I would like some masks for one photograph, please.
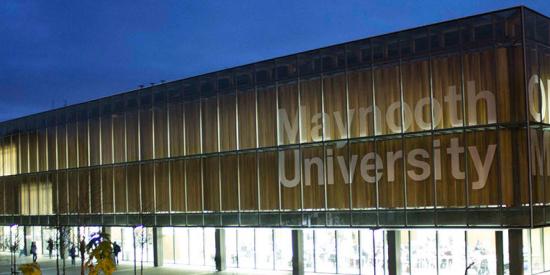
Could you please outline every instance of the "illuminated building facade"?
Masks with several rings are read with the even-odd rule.
[[[146,88],[1,123],[0,128],[0,219],[5,237],[23,227],[26,235],[49,226],[107,227],[116,238],[130,240],[137,225],[152,238],[143,257],[156,263],[197,263],[233,267],[335,273],[388,274],[464,274],[467,264],[475,263],[469,274],[530,274],[550,270],[550,211],[550,134],[550,19],[527,8],[518,7],[383,35],[291,55]],[[183,252],[173,248],[177,245],[200,250]],[[154,251],[163,248],[163,260]]]

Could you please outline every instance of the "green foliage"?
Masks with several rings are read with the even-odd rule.
[[[40,275],[42,274],[41,269],[38,263],[34,262],[35,263],[23,264],[19,266],[19,270],[25,275]]]
[[[86,265],[89,271],[89,275],[96,275],[102,273],[107,275],[111,275],[116,269],[116,266],[113,260],[113,253],[112,244],[107,233],[96,233],[87,245],[86,248],[89,255]]]

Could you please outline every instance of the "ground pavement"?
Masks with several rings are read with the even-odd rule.
[[[235,274],[242,275],[276,274],[290,274],[282,272],[272,273],[264,271],[253,271],[245,272],[232,270],[232,271],[217,272],[207,269],[178,266],[169,266],[158,268],[156,268],[149,265],[143,267],[143,274],[151,275],[160,274],[165,275],[180,274],[184,275],[189,274],[207,275],[210,274],[231,275]],[[44,275],[52,275],[57,274],[55,258],[51,260],[46,256],[38,257],[38,262],[40,265]],[[9,275],[11,271],[10,264],[10,256],[7,254],[0,254],[0,275]],[[115,274],[122,274],[129,275],[134,274],[134,268],[132,263],[126,262],[119,265]],[[77,265],[71,266],[70,259],[66,261],[66,275],[80,275],[80,262],[77,258]],[[18,266],[22,263],[28,263],[32,261],[32,257],[18,257],[17,262]],[[137,270],[137,274],[141,274],[139,264],[138,262]]]

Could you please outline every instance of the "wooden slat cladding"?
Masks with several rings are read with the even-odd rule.
[[[380,109],[380,127],[375,127],[380,130],[380,134],[387,134],[400,133],[402,129],[401,128],[401,95],[399,79],[399,66],[396,65],[392,66],[387,66],[375,69],[374,72],[374,90],[376,106]]]
[[[426,60],[419,60],[421,61],[416,61],[404,63],[401,66],[401,72],[403,92],[403,98],[404,130],[408,132],[413,132],[429,130],[432,128],[432,115],[431,113],[432,103],[430,99],[429,66],[429,62]]]
[[[326,117],[325,118],[323,127],[324,131],[324,140],[333,140],[344,139],[348,137],[348,121],[346,86],[346,75],[343,73],[329,76],[323,78],[324,113]],[[358,111],[354,111],[353,114]]]
[[[254,90],[238,91],[237,97],[238,99],[238,117],[239,149],[255,148],[257,146],[256,141],[256,94]],[[269,121],[267,120],[261,122],[264,123],[268,123],[268,125],[261,128],[264,129],[269,127]],[[276,128],[276,124],[270,123]],[[268,109],[268,106],[264,106],[264,108]],[[263,109],[268,113],[270,111]],[[275,109],[271,105],[272,109]],[[267,113],[261,113],[265,115]],[[274,112],[273,110],[270,112]],[[270,121],[274,121],[273,119]]]
[[[463,110],[461,101],[457,102],[449,99],[454,98],[458,98],[462,101],[461,68],[461,59],[459,55],[452,55],[450,56],[437,57],[431,60],[432,72],[433,100],[436,100],[445,111],[441,112],[441,120],[437,121],[434,121],[434,128],[449,128],[464,126],[463,117]]]
[[[239,182],[238,173],[238,158],[236,154],[232,154],[228,155],[220,156],[221,183],[220,181],[221,189],[221,199],[222,205],[221,209],[224,211],[234,211],[239,210],[239,191],[238,180]]]
[[[300,126],[300,142],[305,143],[310,142],[321,141],[323,134],[322,130],[323,125],[322,108],[322,103],[321,82],[319,78],[313,78],[311,79],[307,79],[300,81],[300,117],[301,121]],[[285,135],[290,134],[286,130]],[[292,91],[289,96],[293,96]],[[291,104],[288,108],[292,108]],[[292,123],[292,119],[288,120]]]
[[[239,166],[240,198],[240,204],[241,210],[258,210],[258,184],[257,157],[256,153],[251,153],[239,154]],[[269,194],[278,198],[278,194]],[[276,188],[276,182],[275,185]]]
[[[373,101],[373,95],[372,70],[356,70],[358,71],[353,71],[348,74],[348,81],[349,89],[348,93],[349,97],[349,108],[348,115],[350,123],[350,137],[360,137],[371,136],[375,134],[375,117],[373,109],[372,111]]]
[[[186,183],[185,174],[185,160],[176,160],[174,161],[170,161],[170,167],[171,201],[171,210],[175,212],[181,212],[186,211],[186,198],[187,194],[185,188],[185,181]]]

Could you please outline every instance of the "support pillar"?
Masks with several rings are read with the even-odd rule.
[[[30,226],[23,226],[23,238],[22,238],[24,254],[25,256],[29,256],[30,254],[31,241],[32,237],[32,233],[29,227]]]
[[[304,253],[304,248],[303,231],[298,229],[293,229],[292,232],[292,275],[304,275],[304,261],[303,257]]]
[[[153,262],[155,267],[163,266],[164,265],[163,260],[164,259],[163,254],[163,244],[162,227],[154,227],[153,230]]]
[[[217,228],[215,231],[215,258],[216,270],[218,271],[222,271],[226,269],[226,257],[225,236],[225,229],[221,228]]]
[[[388,230],[386,236],[387,236],[388,254],[388,260],[387,260],[389,275],[401,275],[401,267],[400,262],[401,254],[400,250],[401,242],[401,236],[399,231],[392,230]]]
[[[523,254],[523,235],[521,229],[509,229],[508,232],[508,240],[509,248],[508,246],[509,256],[509,262],[510,274],[519,275],[524,275],[523,265],[524,261]]]

